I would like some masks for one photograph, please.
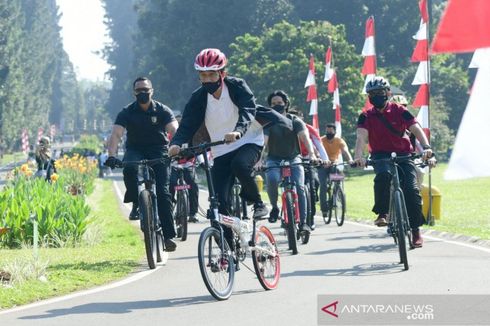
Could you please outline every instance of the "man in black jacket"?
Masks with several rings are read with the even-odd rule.
[[[225,55],[219,49],[204,49],[196,56],[194,67],[199,72],[199,76],[202,86],[193,93],[185,108],[180,126],[172,140],[169,152],[171,156],[179,153],[181,145],[190,141],[195,133],[203,123],[208,131],[211,141],[225,140],[227,144],[212,147],[213,162],[212,177],[219,203],[219,212],[228,215],[228,195],[235,176],[239,179],[242,189],[241,195],[246,201],[254,203],[254,219],[262,219],[268,215],[268,211],[262,200],[258,189],[253,177],[252,170],[260,157],[264,141],[262,126],[255,120],[256,110],[255,98],[244,80],[227,76],[224,69],[227,63]],[[227,236],[231,236],[231,231],[226,230]]]

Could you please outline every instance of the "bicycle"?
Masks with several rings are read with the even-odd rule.
[[[232,215],[233,216],[246,220],[248,219],[248,216],[246,200],[240,197],[241,187],[239,180],[235,177],[234,181],[230,194],[230,211]]]
[[[210,226],[204,229],[201,233],[198,246],[198,258],[201,275],[206,286],[211,295],[218,300],[226,300],[232,295],[235,269],[239,271],[239,263],[245,260],[247,253],[251,253],[255,273],[262,287],[266,290],[276,289],[280,276],[280,258],[275,239],[269,229],[264,226],[257,226],[255,219],[251,226],[249,221],[244,221],[237,217],[223,215],[218,212],[218,199],[215,193],[211,175],[211,171],[207,155],[203,155],[209,194],[210,207],[207,212],[207,217],[210,221]],[[192,147],[181,149],[181,155],[188,156],[194,156],[205,153],[208,149],[214,146],[224,144],[224,140],[215,142],[205,143]],[[224,227],[231,228],[233,233],[232,248],[224,236]]]
[[[164,156],[163,158],[153,159],[149,160],[145,159],[137,161],[117,161],[116,168],[123,168],[129,166],[137,166],[138,186],[138,203],[140,218],[140,226],[144,236],[145,249],[148,263],[150,269],[156,269],[156,263],[162,261],[162,253],[164,250],[164,242],[163,233],[157,210],[157,203],[156,188],[154,172],[151,166],[162,163],[167,165],[169,158]]]
[[[174,218],[176,229],[177,237],[181,239],[181,241],[186,241],[187,237],[188,223],[188,217],[190,213],[189,198],[189,190],[192,186],[185,182],[184,175],[184,166],[181,164],[172,165],[172,169],[177,173],[177,182],[174,188],[176,196],[176,200],[174,208]]]
[[[274,166],[265,168],[262,170],[266,171],[270,169],[279,168],[281,171],[281,181],[280,186],[282,189],[281,199],[282,203],[280,214],[281,218],[284,222],[284,224],[288,241],[289,250],[291,250],[293,255],[298,254],[297,241],[301,240],[304,245],[309,241],[309,232],[305,231],[299,231],[298,227],[300,219],[298,195],[296,191],[296,184],[291,178],[292,173],[291,168],[294,166],[302,165],[302,163],[294,163],[292,164],[288,161],[282,160],[279,164],[279,166]]]
[[[321,165],[323,163],[320,161],[312,163],[309,159],[302,159],[302,165],[304,166],[305,174],[305,190],[307,209],[306,224],[313,230],[315,225],[314,220],[316,213],[316,207],[317,197],[315,189],[314,168]]]
[[[346,209],[346,199],[344,191],[343,182],[345,176],[341,173],[337,167],[340,165],[345,166],[350,165],[347,163],[337,163],[330,166],[329,180],[328,181],[326,195],[326,199],[328,206],[328,212],[327,216],[323,216],[324,224],[330,224],[333,214],[335,217],[336,223],[338,226],[342,226],[344,222]]]
[[[391,153],[391,157],[383,159],[371,159],[367,161],[367,164],[372,166],[378,162],[389,162],[392,176],[390,186],[390,196],[388,228],[389,232],[398,246],[400,259],[400,263],[404,264],[404,270],[409,270],[407,250],[407,242],[410,249],[415,248],[412,242],[411,229],[409,219],[406,207],[405,198],[401,188],[398,170],[398,163],[401,162],[421,157],[421,155],[411,155],[399,156],[395,153]],[[423,163],[419,165],[425,165]]]

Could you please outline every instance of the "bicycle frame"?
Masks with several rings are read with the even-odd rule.
[[[291,179],[291,165],[286,161],[282,161],[279,167],[276,167],[281,169],[281,176],[282,180],[280,185],[282,189],[282,210],[284,218],[285,223],[288,224],[289,222],[289,217],[285,208],[286,206],[287,194],[290,193],[292,197],[295,209],[294,212],[294,219],[296,224],[300,223],[299,216],[300,216],[299,209],[298,195],[295,188],[295,183]]]

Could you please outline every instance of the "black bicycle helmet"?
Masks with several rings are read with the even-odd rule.
[[[366,84],[366,92],[368,93],[375,90],[385,90],[389,91],[390,89],[390,85],[388,81],[383,77],[379,76],[376,76]]]

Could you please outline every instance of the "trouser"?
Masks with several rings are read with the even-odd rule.
[[[411,228],[416,231],[424,222],[422,211],[422,201],[417,180],[416,166],[412,160],[409,160],[398,163],[398,172],[400,181],[400,185],[404,195],[406,206]],[[374,195],[375,203],[372,211],[377,214],[386,214],[389,212],[390,194],[390,187],[392,175],[390,168],[390,162],[380,161],[374,164],[374,170],[376,174],[374,181]],[[373,159],[383,158],[372,155]]]
[[[330,177],[329,178],[330,173],[333,173],[332,168],[333,167],[321,167],[319,168],[318,169],[318,173],[320,185],[320,190],[319,194],[320,198],[320,204],[321,210],[323,213],[328,212],[329,209],[328,204],[327,197],[327,193]]]
[[[235,177],[238,178],[241,185],[241,191],[240,196],[247,201],[255,203],[262,202],[261,197],[253,175],[253,168],[260,158],[262,147],[255,144],[246,144],[231,152],[218,157],[214,158],[214,163],[211,171],[214,188],[216,194],[219,202],[218,212],[225,215],[231,215],[228,209],[230,206],[230,200],[229,196]],[[225,237],[233,249],[233,234],[230,228],[224,227]]]
[[[157,198],[157,208],[160,221],[162,226],[164,238],[169,239],[174,238],[176,234],[173,222],[172,204],[171,195],[169,189],[169,165],[161,163],[151,166],[154,172]],[[128,166],[123,169],[124,181],[126,188],[126,192],[124,198],[125,203],[129,202],[138,203],[137,169],[137,166]],[[163,157],[166,153],[165,149],[155,148],[151,148],[149,149],[126,149],[124,156],[123,161],[136,161],[144,159],[155,159]]]
[[[188,189],[189,197],[189,214],[192,216],[196,215],[198,210],[198,200],[199,190],[197,185],[195,181],[195,170],[193,166],[183,167],[182,169],[183,177],[186,183],[192,187]],[[174,187],[177,185],[178,173],[177,168],[173,167],[171,168],[170,187],[170,191],[173,198],[175,198],[175,191]]]
[[[274,167],[278,167],[276,168],[268,169],[266,173],[267,188],[267,192],[272,206],[277,208],[278,192],[278,188],[282,180],[281,173],[280,162],[283,160],[268,158],[266,164],[267,168]],[[300,223],[304,223],[306,218],[307,209],[306,204],[306,197],[304,185],[305,179],[303,166],[299,165],[293,165],[291,168],[291,179],[295,184],[298,197],[300,218]],[[301,163],[300,157],[289,161],[292,164]]]

